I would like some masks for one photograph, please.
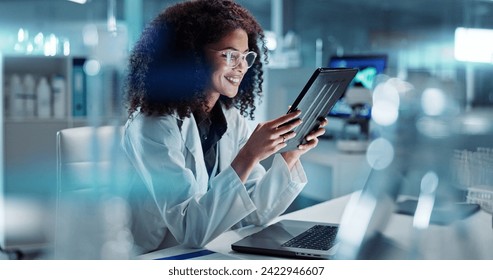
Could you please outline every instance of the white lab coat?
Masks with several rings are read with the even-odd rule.
[[[185,118],[179,127],[177,115],[153,117],[136,112],[127,122],[122,143],[124,149],[145,187],[136,185],[131,193],[132,219],[132,230],[134,241],[141,253],[169,247],[177,242],[194,247],[202,247],[223,232],[234,226],[241,226],[249,224],[262,225],[284,212],[306,184],[306,175],[299,161],[290,171],[281,155],[275,155],[272,166],[267,172],[259,163],[255,168],[244,185],[230,164],[249,137],[250,133],[247,123],[236,108],[228,109],[222,108],[227,121],[227,130],[219,142],[218,167],[219,173],[209,181],[197,127],[194,117]]]

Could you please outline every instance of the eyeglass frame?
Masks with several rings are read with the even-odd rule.
[[[254,51],[249,51],[245,53],[241,53],[241,52],[237,50],[228,49],[222,50],[210,49],[208,50],[218,52],[222,55],[226,57],[226,63],[228,67],[235,68],[240,64],[243,60],[247,62],[247,69],[251,68],[255,62],[257,58],[258,54]],[[231,54],[234,53],[239,53],[239,58],[238,62],[234,65],[228,65],[232,63],[231,62],[232,57]],[[246,61],[246,57],[251,54],[255,55],[250,66],[247,60]]]

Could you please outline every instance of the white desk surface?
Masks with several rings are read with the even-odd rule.
[[[418,259],[482,259],[493,260],[493,238],[492,215],[481,210],[466,219],[454,222],[448,226],[432,225],[424,231],[417,233],[413,226],[413,220],[412,216],[397,214],[392,215],[387,226],[383,232],[384,236],[389,238],[402,249],[416,248],[415,244],[419,244]],[[247,259],[252,260],[268,260],[280,258],[259,255],[239,253],[231,250],[231,244],[250,234],[259,231],[261,227],[246,227],[241,229],[228,231],[222,234],[207,245],[205,249],[216,253],[196,257],[192,259],[227,260]],[[306,220],[331,223],[339,223],[346,205],[351,197],[348,195],[334,199],[277,217],[272,223],[282,219]],[[181,246],[177,246],[141,256],[141,259],[155,259],[173,256],[186,256],[190,253],[204,252],[204,249],[187,249]]]

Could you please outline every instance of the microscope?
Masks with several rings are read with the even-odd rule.
[[[372,99],[371,90],[362,86],[354,86],[347,90],[344,97],[344,101],[351,109],[351,113],[344,121],[340,138],[337,140],[336,145],[340,151],[350,153],[365,153],[369,143],[369,129],[371,117],[371,113]]]

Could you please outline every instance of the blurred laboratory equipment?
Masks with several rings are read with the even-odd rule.
[[[35,116],[36,100],[35,89],[36,85],[34,76],[28,73],[23,76],[23,87],[24,101],[25,113],[25,117],[33,117]]]
[[[52,91],[50,86],[46,77],[41,77],[38,82],[36,89],[37,101],[37,114],[39,118],[50,118],[52,115],[51,110],[52,112],[52,104],[51,100],[52,96]]]
[[[9,100],[9,107],[10,117],[16,118],[24,116],[24,104],[22,96],[23,90],[20,76],[14,73],[10,76],[10,80],[8,96]]]
[[[64,118],[66,115],[65,111],[66,105],[66,97],[67,93],[66,89],[66,85],[64,77],[59,75],[55,75],[52,79],[53,101],[53,116],[56,118]]]
[[[491,230],[491,184],[492,180],[491,141],[493,137],[492,113],[481,110],[464,111],[447,92],[435,84],[426,84],[423,91],[418,91],[410,84],[400,79],[388,77],[379,82],[373,93],[372,119],[376,124],[376,138],[372,140],[367,151],[367,160],[373,170],[362,191],[354,193],[342,217],[340,237],[341,247],[339,258],[346,259],[388,258],[395,259],[491,259],[491,232],[484,232],[485,228]],[[409,229],[397,239],[388,239],[385,233],[402,232],[403,228]],[[397,217],[390,218],[390,213],[398,213]]]

